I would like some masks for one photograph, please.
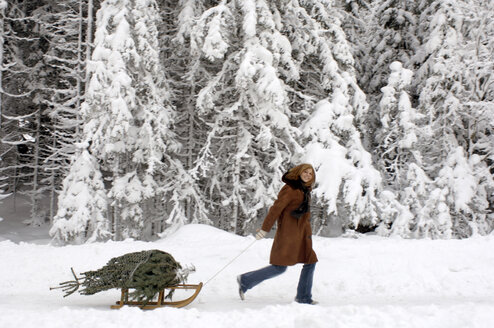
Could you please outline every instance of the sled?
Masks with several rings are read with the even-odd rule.
[[[184,307],[191,303],[197,296],[202,288],[203,284],[202,282],[198,284],[178,284],[173,286],[167,287],[160,291],[158,297],[157,301],[151,301],[147,302],[141,301],[129,301],[128,299],[129,297],[128,288],[121,288],[121,297],[120,301],[117,301],[116,304],[111,306],[112,309],[119,309],[125,305],[132,306],[137,306],[145,310],[150,310],[155,309],[161,307],[170,307],[179,308]],[[191,290],[195,290],[193,294],[189,297],[183,300],[177,301],[165,301],[164,298],[165,293],[165,289],[173,289],[175,290],[180,289]]]

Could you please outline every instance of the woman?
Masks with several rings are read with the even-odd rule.
[[[263,281],[272,278],[285,272],[287,267],[299,263],[304,263],[300,276],[295,301],[308,304],[316,304],[311,295],[313,276],[317,257],[312,247],[312,234],[310,222],[310,193],[315,182],[315,173],[313,167],[309,164],[301,164],[291,169],[283,175],[282,180],[285,184],[280,191],[277,199],[271,207],[264,221],[261,229],[256,235],[256,239],[264,238],[271,229],[275,222],[277,222],[277,229],[271,251],[270,258],[270,266],[254,271],[242,274],[237,277],[240,298],[244,301],[244,293]]]

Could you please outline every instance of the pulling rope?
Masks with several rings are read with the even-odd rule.
[[[210,281],[212,280],[227,267],[232,263],[245,252],[258,240],[256,239],[250,244],[242,251],[235,257],[229,261],[226,265],[217,272],[208,280],[204,283],[204,287]]]

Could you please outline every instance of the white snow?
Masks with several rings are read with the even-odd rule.
[[[249,0],[243,0],[241,6],[242,4],[242,10],[244,13],[244,15],[242,27],[245,34],[247,38],[255,37],[256,33],[257,16],[256,13],[256,5],[255,1]]]
[[[202,50],[207,58],[212,61],[223,58],[229,47],[229,45],[224,34],[226,21],[230,16],[229,9],[223,3],[217,6],[205,11],[200,19],[199,26],[203,26],[207,29],[207,34],[204,38],[204,42],[202,48]]]
[[[267,265],[272,239],[268,238],[255,242],[252,236],[242,237],[204,225],[187,225],[165,238],[152,242],[143,242],[131,240],[60,247],[49,245],[47,229],[30,230],[17,224],[22,214],[4,210],[8,204],[0,205],[0,212],[5,219],[0,224],[0,328],[24,327],[46,328],[63,327],[147,327],[195,327],[359,327],[421,327],[480,327],[494,327],[494,252],[494,236],[478,237],[462,240],[411,240],[362,235],[357,238],[330,238],[314,237],[314,248],[319,258],[314,278],[313,297],[321,303],[315,306],[298,304],[293,301],[301,265],[290,267],[285,274],[267,281],[247,292],[245,301],[240,300],[237,293],[236,275]],[[89,296],[83,296],[76,293],[64,299],[60,290],[49,291],[49,287],[71,279],[70,267],[77,273],[99,269],[113,257],[145,249],[159,249],[169,252],[183,265],[193,264],[197,270],[189,276],[189,283],[205,282],[205,286],[194,302],[182,309],[164,308],[147,311],[129,307],[113,310],[109,308],[119,297],[119,291],[115,289]],[[250,245],[252,245],[213,279],[207,281]],[[178,293],[176,299],[186,296]]]

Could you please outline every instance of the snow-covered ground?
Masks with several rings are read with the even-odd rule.
[[[154,242],[124,241],[61,247],[50,246],[46,227],[40,229],[24,228],[12,218],[16,215],[3,213],[4,220],[0,222],[0,328],[109,327],[181,327],[301,327],[305,328],[320,327],[421,327],[494,327],[494,236],[464,240],[420,240],[386,239],[374,236],[360,236],[356,238],[326,238],[314,237],[314,247],[319,258],[314,280],[313,297],[320,302],[317,306],[296,304],[293,300],[301,265],[292,267],[283,275],[263,283],[247,293],[245,302],[239,299],[235,277],[240,273],[259,268],[267,264],[272,238],[258,241],[213,279],[208,280],[253,242],[253,236],[241,237],[205,225],[187,225],[170,236]],[[113,257],[146,249],[159,249],[169,252],[183,265],[195,265],[196,271],[189,276],[189,283],[208,282],[194,302],[182,309],[164,308],[148,311],[127,307],[116,311],[109,308],[119,297],[119,290],[112,290],[89,296],[74,294],[64,299],[60,290],[49,291],[49,287],[71,279],[70,267],[78,273],[98,269]]]

